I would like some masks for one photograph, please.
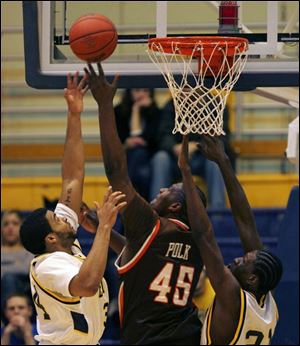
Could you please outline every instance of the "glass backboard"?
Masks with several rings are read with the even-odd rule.
[[[100,13],[111,19],[116,26],[118,33],[118,44],[114,54],[102,63],[106,76],[110,79],[117,73],[121,75],[119,88],[136,87],[152,87],[161,88],[168,87],[156,67],[150,60],[146,51],[148,38],[154,37],[200,35],[218,35],[219,1],[213,1],[68,1],[23,1],[24,43],[25,48],[26,78],[27,84],[35,88],[48,89],[64,88],[66,72],[83,71],[84,62],[77,59],[70,49],[68,36],[71,25],[81,15],[89,13]],[[284,2],[272,1],[238,1],[239,11],[239,33],[226,33],[227,36],[247,37],[250,43],[248,60],[244,70],[233,90],[252,90],[258,87],[283,87],[299,85],[299,47],[298,18],[299,2],[293,1]],[[285,13],[284,18],[279,18],[278,11],[278,6],[283,6],[290,2]]]

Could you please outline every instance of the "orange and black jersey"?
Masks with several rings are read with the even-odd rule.
[[[200,345],[200,334],[201,324],[197,316],[197,311],[193,305],[192,300],[202,267],[202,262],[188,226],[179,220],[162,218],[151,219],[151,209],[148,204],[143,207],[139,196],[132,203],[138,204],[136,211],[141,212],[130,226],[131,220],[124,220],[125,227],[135,226],[142,227],[138,222],[145,220],[145,226],[152,224],[153,228],[143,234],[137,232],[137,241],[133,241],[133,234],[130,234],[130,239],[117,260],[116,265],[121,276],[122,281],[119,294],[119,305],[121,325],[121,343],[126,345],[135,344],[194,345]],[[127,215],[132,215],[130,210]]]

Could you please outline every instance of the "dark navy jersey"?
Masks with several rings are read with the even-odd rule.
[[[193,295],[202,269],[202,262],[188,226],[179,220],[162,218],[157,217],[154,226],[148,233],[144,233],[141,241],[136,243],[129,241],[116,262],[117,267],[122,280],[119,295],[119,304],[121,328],[121,343],[125,345],[141,344],[178,345],[200,345],[201,324],[197,316],[197,312],[192,302]]]

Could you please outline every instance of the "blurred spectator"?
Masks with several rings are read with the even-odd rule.
[[[163,166],[160,166],[160,170],[155,173],[164,176],[165,182],[160,188],[171,185],[174,181],[179,180],[181,176],[177,166],[177,158],[181,148],[182,136],[180,133],[172,134],[175,121],[175,109],[173,104],[173,100],[170,100],[163,109],[162,116],[162,120],[159,135],[160,140],[159,145],[159,150],[156,155],[162,152],[170,154],[169,155]],[[203,177],[206,183],[208,192],[208,206],[212,208],[225,208],[225,187],[222,176],[218,167],[213,161],[208,160],[202,156],[196,147],[196,145],[200,138],[198,134],[190,134],[189,152],[190,158],[190,164],[193,174]],[[230,146],[229,138],[230,134],[228,123],[229,114],[227,108],[225,108],[223,117],[224,121],[224,130],[227,135],[222,137],[228,155],[233,163],[235,162],[235,156],[233,151]],[[149,197],[153,199],[159,191],[159,188]]]
[[[32,254],[25,250],[20,241],[20,237],[19,233],[22,220],[21,214],[16,210],[5,211],[2,217],[1,228],[1,305],[2,309],[5,300],[7,296],[13,293],[20,292],[24,293],[31,297],[31,294],[29,278],[29,267],[30,263],[33,258]]]
[[[161,119],[160,120],[161,113],[154,99],[154,90],[150,89],[127,89],[124,93],[121,103],[115,108],[116,122],[118,132],[121,142],[125,145],[127,156],[128,171],[131,180],[135,188],[144,198],[149,199],[149,190],[151,190],[153,184],[161,185],[160,182],[155,181],[156,175],[154,171],[156,167],[153,166],[152,159],[157,150],[159,141],[158,130]]]
[[[1,345],[37,345],[33,336],[37,334],[36,325],[31,323],[30,319],[32,315],[32,307],[28,298],[28,297],[22,294],[15,293],[7,297],[4,303],[4,308],[5,316],[8,322],[5,326],[1,328]]]

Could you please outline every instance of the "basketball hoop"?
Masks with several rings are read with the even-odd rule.
[[[167,83],[173,98],[176,113],[173,133],[179,132],[184,135],[189,133],[208,134],[212,136],[217,135],[224,134],[223,127],[223,112],[226,104],[227,98],[234,85],[237,81],[245,65],[247,57],[246,52],[248,48],[248,40],[243,38],[211,36],[198,37],[177,37],[157,38],[149,39],[148,44],[148,53],[150,58],[162,73]],[[178,83],[175,74],[179,74],[182,77]],[[210,81],[210,85],[207,87],[207,77]]]

